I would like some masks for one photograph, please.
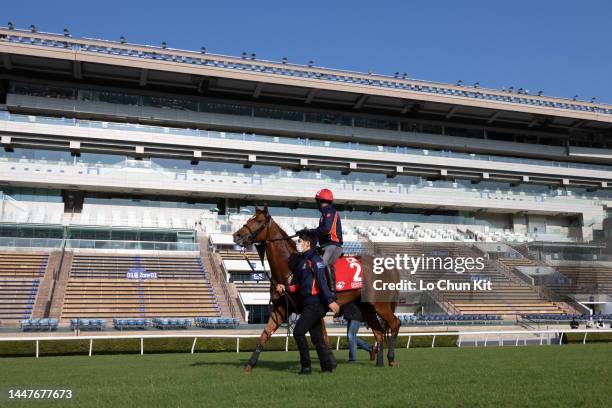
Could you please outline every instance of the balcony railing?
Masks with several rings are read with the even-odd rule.
[[[102,129],[151,133],[168,135],[200,137],[214,139],[234,140],[248,142],[260,142],[297,145],[302,146],[344,149],[361,151],[380,152],[418,156],[444,157],[455,159],[465,159],[475,161],[481,161],[532,165],[552,167],[612,171],[612,166],[596,164],[511,157],[471,153],[465,153],[446,150],[439,150],[421,149],[402,146],[389,146],[347,142],[327,141],[314,139],[272,136],[252,134],[212,131],[193,129],[165,127],[125,123],[108,122],[13,114],[6,112],[0,112],[0,120],[12,122],[33,123],[81,128]],[[428,134],[417,132],[412,133],[425,136]]]

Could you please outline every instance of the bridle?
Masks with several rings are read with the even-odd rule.
[[[251,228],[248,224],[248,222],[242,226],[250,233],[245,243],[254,244],[267,241],[268,240],[257,240],[255,239],[262,231],[268,227],[272,218],[270,214],[266,214],[264,222],[259,225],[254,231]]]

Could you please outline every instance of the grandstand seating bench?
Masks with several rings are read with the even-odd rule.
[[[240,321],[238,318],[228,317],[195,317],[195,323],[196,327],[211,329],[228,328],[238,328]]]
[[[429,314],[425,315],[404,315],[398,316],[404,325],[444,325],[487,324],[496,324],[502,321],[502,317],[498,315],[457,315],[435,314]]]
[[[59,321],[56,319],[52,319],[45,318],[41,319],[24,319],[20,321],[20,326],[23,331],[52,331],[57,329]]]
[[[158,329],[187,329],[193,326],[193,319],[179,318],[154,318],[152,321],[153,326]]]
[[[151,325],[151,321],[149,319],[139,318],[113,318],[113,324],[114,328],[118,330],[131,329],[145,329]]]
[[[96,330],[101,331],[106,329],[106,320],[102,319],[70,319],[70,326],[71,330]]]
[[[583,314],[522,314],[521,318],[537,322],[564,323],[566,323],[574,319],[578,321],[585,322],[591,319],[594,321],[601,319],[607,322],[612,322],[612,314],[600,314],[590,315],[585,313]]]

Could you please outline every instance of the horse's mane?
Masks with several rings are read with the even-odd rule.
[[[289,252],[293,252],[297,251],[297,248],[295,243],[290,237],[273,218],[274,217],[270,217],[271,221],[273,225],[275,225],[278,230],[283,238],[286,238],[280,242],[283,242],[288,246],[291,251]]]

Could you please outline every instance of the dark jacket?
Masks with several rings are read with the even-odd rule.
[[[358,306],[355,302],[352,302],[347,304],[342,307],[342,312],[346,320],[353,320],[362,322],[363,321],[363,317],[361,311]]]
[[[319,244],[322,248],[328,245],[334,245],[341,246],[343,242],[342,233],[342,227],[340,217],[337,211],[333,207],[332,205],[328,205],[321,208],[321,216],[319,221],[319,225],[315,230],[319,239]]]
[[[293,270],[294,276],[294,281],[298,285],[289,285],[287,290],[292,293],[298,291],[302,298],[305,304],[314,304],[318,302],[327,307],[330,304],[335,301],[335,296],[330,290],[326,281],[325,272],[325,265],[321,257],[315,254],[313,250],[309,250],[302,254],[302,258],[300,262],[296,262]]]

